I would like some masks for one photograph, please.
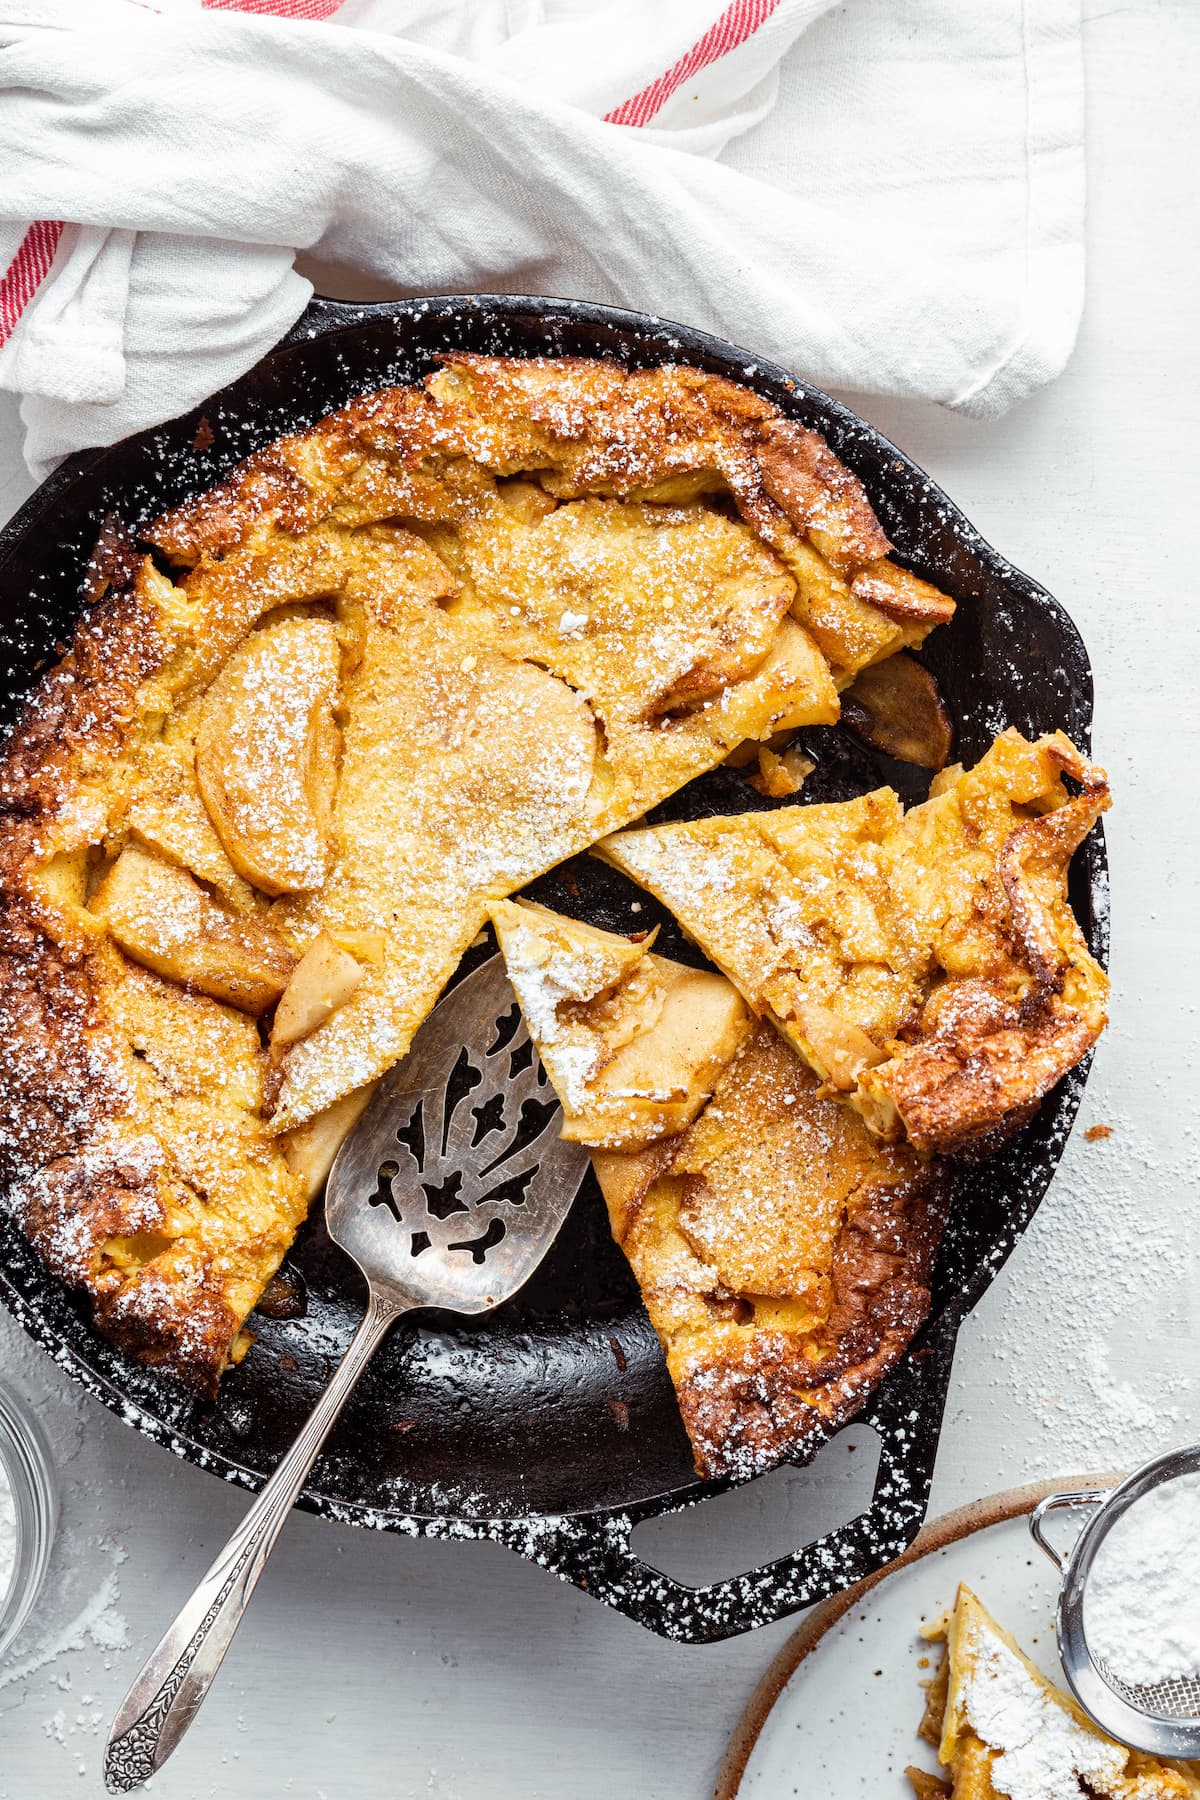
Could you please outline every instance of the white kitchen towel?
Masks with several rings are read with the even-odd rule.
[[[1060,371],[1074,340],[1082,299],[1083,144],[1079,0],[629,0],[153,0],[0,0],[0,272],[0,385],[20,393],[29,464],[39,472],[76,447],[106,443],[186,409],[252,365],[297,318],[312,288],[293,268],[296,252],[401,294],[498,291],[578,296],[648,310],[714,331],[837,389],[925,397],[982,415],[996,414]]]

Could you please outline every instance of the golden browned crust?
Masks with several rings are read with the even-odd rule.
[[[110,593],[78,624],[68,653],[44,677],[22,713],[0,759],[0,804],[5,822],[0,839],[0,875],[9,878],[30,852],[32,822],[53,816],[67,791],[100,769],[125,746],[137,723],[137,699],[142,683],[161,667],[166,648],[155,610],[133,581]]]
[[[43,1166],[76,1150],[96,1120],[119,1107],[121,1095],[116,1073],[105,1053],[94,987],[88,977],[86,957],[61,950],[32,919],[18,897],[6,896],[0,923],[0,1040],[5,1048],[0,1064],[0,1183],[9,1188]]]
[[[88,936],[60,914],[49,915],[46,900],[26,885],[26,874],[67,797],[123,749],[137,725],[136,697],[143,681],[160,667],[163,648],[155,617],[131,583],[107,596],[78,626],[70,652],[44,679],[19,718],[0,760],[0,1081],[0,1184],[7,1186],[76,1148],[93,1119],[118,1105],[117,1088],[102,1051],[95,989],[88,972]]]
[[[8,1206],[53,1273],[89,1294],[98,1327],[123,1349],[209,1392],[238,1347],[238,1333],[256,1295],[246,1259],[205,1238],[201,1227],[208,1196],[186,1180],[162,1123],[177,1093],[146,1072],[136,1032],[114,1015],[114,1002],[139,976],[108,946],[80,903],[86,871],[87,806],[142,729],[147,692],[168,655],[169,643],[141,563],[126,570],[77,628],[70,651],[42,682],[19,719],[0,762],[0,1177]],[[300,1216],[294,1207],[278,1243],[265,1246],[265,1259],[277,1264]],[[179,994],[183,1032],[212,1023],[186,1011],[198,1004]],[[243,1064],[252,1067],[260,1052],[247,1048]],[[235,1148],[230,1179],[239,1178]]]
[[[635,371],[594,359],[505,359],[453,353],[422,388],[384,389],[261,451],[205,496],[164,516],[150,530],[152,541],[185,565],[250,545],[275,529],[301,534],[330,518],[353,525],[393,517],[431,526],[468,516],[476,498],[471,472],[478,464],[504,475],[533,474],[560,500],[599,495],[670,503],[726,491],[755,533],[777,553],[797,582],[796,616],[811,629],[842,686],[863,665],[921,640],[954,612],[952,600],[889,561],[890,547],[860,483],[818,435],[785,418],[768,401],[722,378],[678,365]]]
[[[974,770],[950,769],[937,777],[928,800],[905,814],[889,788],[839,805],[788,806],[769,813],[713,818],[621,833],[597,846],[597,853],[654,891],[761,1015],[770,1016],[807,1061],[885,1138],[904,1136],[921,1153],[980,1155],[1022,1124],[1042,1096],[1085,1055],[1106,1024],[1107,979],[1091,953],[1070,907],[1067,878],[1072,854],[1110,802],[1107,780],[1060,732],[1031,743],[1012,730],[1001,734]],[[1080,786],[1072,797],[1063,775]]]
[[[766,536],[780,514],[801,533],[820,532],[845,568],[855,569],[887,556],[890,548],[859,483],[818,436],[783,418],[768,401],[725,379],[676,365],[630,372],[613,363],[588,359],[507,359],[450,352],[422,389],[389,389],[364,397],[302,434],[286,438],[248,460],[225,482],[200,499],[166,515],[151,529],[154,542],[184,562],[241,545],[268,514],[291,532],[311,529],[348,486],[362,492],[372,459],[384,458],[389,469],[418,469],[436,457],[462,456],[504,474],[544,471],[553,475],[558,493],[572,497],[601,493],[640,498],[669,481],[690,478],[693,492],[728,486],[747,519]],[[446,498],[417,491],[409,499],[414,510],[433,503],[444,518]]]
[[[1045,744],[1048,761],[1079,784],[1080,794],[1016,827],[1004,840],[996,864],[1000,887],[1007,902],[1011,952],[1008,976],[950,981],[935,989],[923,1010],[917,1039],[872,1079],[881,1095],[895,1106],[909,1140],[925,1152],[980,1155],[1025,1123],[1046,1093],[1090,1052],[1106,1022],[1107,981],[1091,955],[1066,898],[1067,876],[1071,857],[1112,801],[1106,775],[1059,733]],[[1027,978],[1017,985],[1014,970]]]
[[[13,1213],[54,1274],[91,1292],[97,1325],[124,1348],[208,1386],[216,1382],[240,1323],[221,1298],[219,1284],[202,1278],[190,1288],[148,1293],[101,1271],[102,1247],[108,1240],[156,1231],[166,1217],[156,1178],[162,1157],[154,1137],[130,1128],[130,1094],[122,1075],[120,1052],[104,1010],[88,933],[25,883],[28,870],[67,800],[125,749],[138,725],[137,693],[162,664],[165,646],[154,611],[128,575],[78,626],[70,652],[46,677],[19,720],[0,765],[0,1174]]]
[[[960,983],[944,990],[945,1004],[925,1009],[931,1035],[913,1045],[897,1066],[888,1070],[885,1092],[897,1109],[910,1140],[925,1150],[974,1158],[991,1153],[1031,1118],[1043,1096],[1090,1051],[1099,1032],[1085,1015],[1064,1008],[1058,997],[1035,988],[1025,999],[1012,1000],[1001,988],[982,983]]]
[[[836,1427],[852,1418],[909,1346],[929,1312],[931,1274],[948,1207],[949,1185],[944,1170],[932,1166],[915,1171],[902,1183],[873,1186],[856,1201],[843,1226],[832,1261],[833,1309],[821,1332],[803,1341],[782,1333],[756,1333],[739,1357],[721,1355],[694,1365],[677,1389],[680,1408],[694,1448],[698,1473],[710,1477],[739,1474],[811,1455]]]
[[[952,1790],[949,1784],[941,1781],[933,1774],[911,1765],[905,1768],[905,1773],[912,1787],[917,1800],[952,1800]]]
[[[1045,742],[1047,760],[1080,786],[1078,796],[1016,828],[1006,840],[998,860],[999,874],[1009,903],[1015,934],[1044,994],[1061,994],[1081,947],[1082,938],[1070,915],[1062,915],[1062,880],[1074,853],[1112,801],[1106,772],[1090,762],[1060,733]]]
[[[852,579],[851,590],[856,598],[876,607],[893,618],[922,624],[928,627],[949,621],[954,611],[953,602],[932,585],[921,580],[909,572],[887,562],[881,560],[859,570]]]
[[[104,1268],[104,1249],[112,1241],[159,1234],[167,1224],[168,1209],[162,1193],[163,1155],[156,1138],[148,1131],[139,1139],[116,1138],[110,1150],[94,1142],[45,1166],[16,1187],[15,1198],[20,1222],[55,1274],[90,1293],[97,1328],[127,1352],[210,1393],[229,1360],[244,1314],[228,1303],[218,1257],[210,1251],[193,1260],[185,1280],[151,1263],[129,1273]]]
[[[615,1237],[629,1258],[663,1347],[701,1476],[748,1476],[783,1459],[809,1456],[834,1428],[853,1415],[907,1348],[929,1311],[931,1270],[949,1206],[947,1166],[873,1139],[860,1120],[819,1091],[817,1080],[770,1026],[762,1023],[720,1080],[706,1111],[686,1132],[636,1155],[593,1153]]]
[[[826,538],[826,555],[841,569],[870,565],[887,556],[891,546],[877,520],[862,487],[818,435],[778,416],[756,420],[751,453],[766,497],[781,509],[792,525],[810,537],[815,530]]]

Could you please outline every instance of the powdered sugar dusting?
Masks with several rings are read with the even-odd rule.
[[[1176,1287],[1177,1240],[1169,1219],[1146,1205],[1145,1195],[1163,1170],[1160,1155],[1144,1126],[1128,1114],[1119,1118],[1112,1136],[1090,1144],[1076,1140],[1057,1177],[1051,1197],[1018,1254],[1019,1266],[1003,1289],[1002,1308],[988,1329],[988,1353],[996,1368],[991,1385],[1007,1387],[1018,1346],[1039,1343],[1042,1374],[1007,1451],[1030,1466],[1030,1424],[1041,1424],[1044,1441],[1036,1460],[1050,1474],[1110,1468],[1133,1456],[1140,1441],[1183,1436],[1190,1377],[1186,1367],[1165,1368],[1152,1395],[1141,1390],[1122,1365],[1121,1334],[1133,1320],[1144,1319],[1169,1301]]]
[[[1192,1472],[1161,1484],[1133,1503],[1105,1533],[1089,1573],[1084,1596],[1084,1628],[1090,1653],[1120,1680],[1131,1685],[1150,1685],[1178,1678],[1197,1678],[1200,1668],[1200,1472]]]
[[[335,772],[328,730],[338,689],[340,656],[334,623],[321,617],[288,617],[263,627],[246,639],[215,681],[205,701],[198,742],[197,769],[203,780],[206,803],[217,807],[223,834],[238,844],[242,858],[268,891],[313,888],[325,877],[328,859],[319,788],[323,780],[331,787]]]
[[[533,1035],[540,1044],[555,1045],[564,1032],[558,1017],[558,1008],[566,1001],[587,1002],[613,983],[614,975],[612,958],[599,950],[591,951],[580,945],[556,945],[530,927],[519,926],[513,931],[506,947],[506,967]]]
[[[1089,1782],[1109,1792],[1122,1775],[1127,1753],[1083,1726],[1038,1683],[1016,1654],[999,1637],[975,1635],[970,1642],[971,1667],[965,1686],[964,1700],[969,1721],[986,1744],[1001,1752],[990,1767],[993,1786],[1009,1800],[1079,1800]]]

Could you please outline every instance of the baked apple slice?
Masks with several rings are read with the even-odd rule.
[[[287,1165],[300,1182],[304,1202],[310,1202],[323,1188],[339,1149],[363,1113],[380,1084],[375,1081],[339,1098],[328,1108],[280,1137],[278,1141]]]
[[[489,909],[509,974],[543,1064],[564,1108],[563,1138],[605,1148],[637,1150],[685,1127],[706,1104],[718,1075],[737,1053],[752,1027],[748,1010],[735,989],[723,978],[651,955],[646,942],[639,944],[556,914],[536,904],[501,901]]]
[[[282,1049],[309,1035],[328,1019],[360,985],[366,972],[365,967],[326,932],[321,932],[307,948],[297,965],[279,1001],[271,1031],[272,1048]]]
[[[260,917],[230,914],[185,870],[130,845],[123,851],[89,901],[89,911],[106,925],[113,939],[135,961],[191,989],[201,991],[255,1016],[278,1001],[292,974],[296,959],[284,943]]]
[[[207,811],[236,872],[259,889],[272,895],[319,888],[328,873],[330,820],[337,779],[339,735],[333,712],[339,688],[340,650],[335,624],[326,617],[288,615],[260,627],[243,642],[213,682],[202,707],[196,745],[196,777]]]
[[[842,722],[866,743],[902,761],[934,771],[941,771],[949,762],[953,740],[952,725],[933,673],[903,651],[861,671],[842,699]]]

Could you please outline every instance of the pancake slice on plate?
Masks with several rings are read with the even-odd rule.
[[[1067,1800],[1076,1795],[1101,1800],[1185,1800],[1196,1793],[1196,1784],[1178,1769],[1118,1743],[1099,1730],[1072,1698],[1055,1687],[1001,1628],[970,1589],[961,1584],[946,1630],[947,1655],[931,1685],[920,1734],[937,1746],[939,1763],[949,1772],[949,1783],[917,1768],[907,1770],[918,1800]]]

